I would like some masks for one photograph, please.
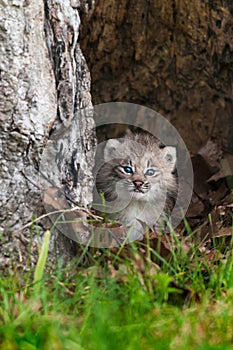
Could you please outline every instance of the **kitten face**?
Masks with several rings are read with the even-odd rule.
[[[104,151],[104,156],[105,164],[97,176],[97,188],[105,193],[105,198],[110,201],[115,199],[122,200],[122,204],[126,201],[139,202],[141,201],[155,203],[160,198],[165,197],[167,192],[174,186],[174,177],[172,173],[174,169],[176,159],[175,148],[171,147],[160,148],[154,138],[147,135],[141,140],[139,134],[132,137],[120,139],[111,139],[107,141]]]
[[[115,175],[116,183],[115,181],[116,189],[117,193],[121,198],[130,197],[134,200],[150,200],[150,195],[158,191],[161,186],[161,171],[157,165],[153,162],[148,152],[140,157],[133,153],[129,154],[123,159],[117,159],[112,163],[113,167],[112,170]]]

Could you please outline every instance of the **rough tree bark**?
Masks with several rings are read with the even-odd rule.
[[[233,0],[194,1],[186,0],[107,0],[96,0],[94,9],[85,15],[82,21],[81,46],[91,72],[93,100],[95,104],[112,101],[123,101],[136,103],[151,107],[169,119],[181,134],[190,150],[195,152],[211,136],[224,140],[224,146],[233,151],[233,123],[232,116],[233,112],[232,93],[233,71]]]
[[[70,188],[74,200],[81,205],[88,206],[92,201],[92,177],[91,172],[95,147],[95,136],[93,132],[92,106],[90,92],[90,78],[87,66],[78,43],[80,22],[79,11],[82,4],[84,11],[91,5],[91,1],[82,1],[81,5],[79,1],[45,0],[22,1],[18,0],[1,0],[0,5],[0,14],[1,18],[0,35],[1,39],[0,66],[1,79],[0,84],[0,161],[1,185],[0,202],[1,256],[0,265],[10,265],[11,261],[29,269],[36,261],[36,238],[43,235],[46,225],[39,222],[34,230],[26,229],[19,231],[21,227],[31,221],[33,216],[38,216],[43,213],[41,178],[39,174],[40,158],[49,138],[56,132],[60,132],[61,141],[60,164],[56,164],[55,160],[51,160],[52,164],[57,166],[56,172],[60,171],[57,186],[69,180]],[[52,236],[50,259],[54,259],[56,254],[70,253],[72,246],[62,235]],[[69,138],[62,139],[62,128],[72,123],[75,118],[75,128]],[[32,249],[30,259],[27,252],[32,238]],[[54,246],[56,241],[60,242],[56,247],[56,253]]]

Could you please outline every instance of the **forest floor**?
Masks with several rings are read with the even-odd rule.
[[[195,182],[193,199],[185,219],[179,227],[168,235],[149,234],[143,241],[133,243],[124,247],[98,250],[84,247],[83,255],[76,258],[64,268],[60,260],[55,267],[46,262],[50,233],[46,233],[43,244],[39,249],[39,259],[34,271],[22,272],[13,266],[0,281],[0,349],[8,350],[64,350],[100,350],[109,349],[148,350],[152,349],[207,350],[229,350],[233,348],[233,233],[232,214],[233,200],[231,169],[233,163],[231,155],[220,156],[215,144],[209,142],[194,159],[194,174],[200,168],[203,174]]]

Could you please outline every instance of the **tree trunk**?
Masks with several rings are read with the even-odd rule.
[[[87,66],[78,43],[80,22],[79,11],[79,1],[47,0],[39,0],[25,1],[14,0],[0,2],[1,23],[0,31],[1,39],[0,67],[1,73],[0,92],[1,96],[0,117],[0,147],[1,191],[0,195],[1,258],[0,265],[4,267],[16,262],[25,268],[30,268],[37,260],[37,238],[43,236],[47,223],[40,221],[32,227],[22,229],[26,223],[30,223],[32,219],[44,213],[42,198],[44,188],[43,177],[39,172],[42,153],[47,146],[49,138],[53,138],[54,134],[59,135],[61,148],[59,159],[50,159],[46,176],[49,181],[48,185],[63,186],[69,182],[69,190],[74,202],[82,206],[88,206],[92,200],[92,176],[91,172],[95,147],[95,136],[93,130],[92,106],[90,92],[90,78]],[[62,235],[57,233],[52,236],[50,251],[50,258],[53,262],[56,255],[67,254],[72,255],[72,243]],[[88,1],[82,1],[83,9],[88,10]],[[32,247],[30,256],[27,250]],[[66,135],[63,139],[64,129]],[[68,129],[71,135],[67,135]]]
[[[232,38],[233,18],[233,0],[224,1],[220,0],[207,1],[199,0],[158,0],[154,1],[146,0],[96,0],[94,8],[82,17],[81,46],[85,56],[92,75],[92,84],[93,100],[95,104],[112,101],[123,101],[136,103],[151,107],[169,119],[181,134],[189,149],[195,153],[208,138],[213,137],[223,140],[224,146],[233,152],[233,125],[232,116],[233,112],[232,93],[233,71],[233,42]]]

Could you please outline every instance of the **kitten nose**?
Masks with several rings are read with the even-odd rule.
[[[142,186],[143,184],[143,182],[139,180],[137,180],[133,181],[133,182],[136,188],[138,188]]]

